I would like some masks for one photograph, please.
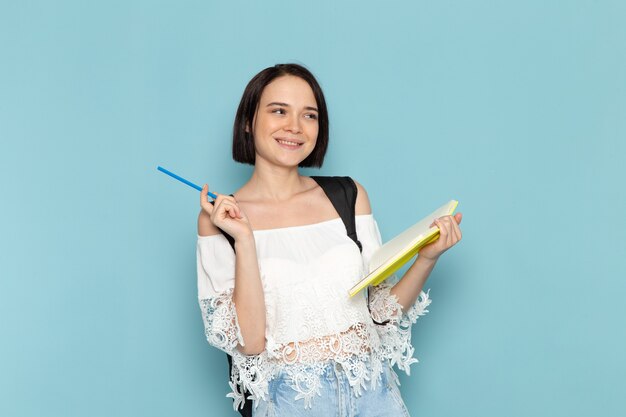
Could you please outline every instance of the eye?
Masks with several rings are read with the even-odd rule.
[[[271,112],[277,114],[285,114],[285,110],[282,108],[276,108],[271,111]]]
[[[318,118],[317,114],[311,113],[307,114],[306,113],[305,117],[313,120],[318,120]]]

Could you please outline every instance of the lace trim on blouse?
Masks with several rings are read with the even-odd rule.
[[[326,363],[333,361],[340,364],[356,395],[361,395],[363,389],[376,388],[385,360],[410,375],[410,365],[419,361],[413,357],[414,349],[411,343],[411,326],[420,317],[428,312],[427,308],[431,302],[428,292],[421,292],[417,301],[404,314],[396,297],[390,293],[391,285],[388,281],[376,287],[370,287],[369,307],[372,320],[366,323],[361,322],[352,324],[349,328],[335,334],[302,341],[279,344],[267,339],[265,351],[257,355],[244,355],[236,347],[245,345],[238,325],[231,289],[210,298],[199,300],[207,342],[232,356],[233,362],[230,385],[232,392],[226,396],[234,399],[234,410],[244,405],[244,390],[249,392],[248,398],[256,404],[259,399],[267,400],[268,382],[281,371],[286,372],[296,393],[295,400],[304,399],[305,407],[310,408],[314,397],[320,395],[320,380]],[[373,321],[386,324],[377,326]],[[322,317],[313,319],[322,321]]]

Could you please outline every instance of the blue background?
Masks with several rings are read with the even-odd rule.
[[[331,145],[321,175],[351,175],[366,187],[385,240],[447,200],[456,197],[465,216],[463,241],[443,257],[427,284],[434,300],[429,313],[416,324],[413,337],[419,362],[400,388],[414,416],[626,416],[626,287],[625,244],[626,66],[626,3],[622,1],[490,1],[302,2],[281,0],[272,2],[76,1],[0,3],[0,223],[2,238],[0,244],[0,416],[183,416],[232,415],[224,355],[206,344],[196,297],[195,244],[198,193],[155,171],[158,164],[221,192],[236,191],[252,170],[230,161],[230,136],[235,110],[246,83],[257,71],[281,61],[307,64],[325,89],[331,117]]]

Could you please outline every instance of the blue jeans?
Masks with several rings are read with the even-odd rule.
[[[315,397],[311,409],[305,409],[303,399],[295,400],[297,393],[289,384],[289,377],[286,373],[282,372],[269,383],[269,397],[267,401],[260,400],[257,407],[253,412],[253,417],[297,417],[304,416],[313,417],[317,416],[322,417],[410,417],[394,379],[391,368],[385,362],[380,382],[375,390],[368,389],[363,391],[361,396],[356,397],[340,365],[330,362],[325,368],[321,380],[321,397]]]

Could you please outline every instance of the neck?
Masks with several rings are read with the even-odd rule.
[[[261,160],[258,160],[253,173],[245,188],[248,189],[246,194],[253,200],[262,200],[285,201],[304,190],[306,186],[302,176],[300,175],[297,167],[282,167],[265,163]]]

